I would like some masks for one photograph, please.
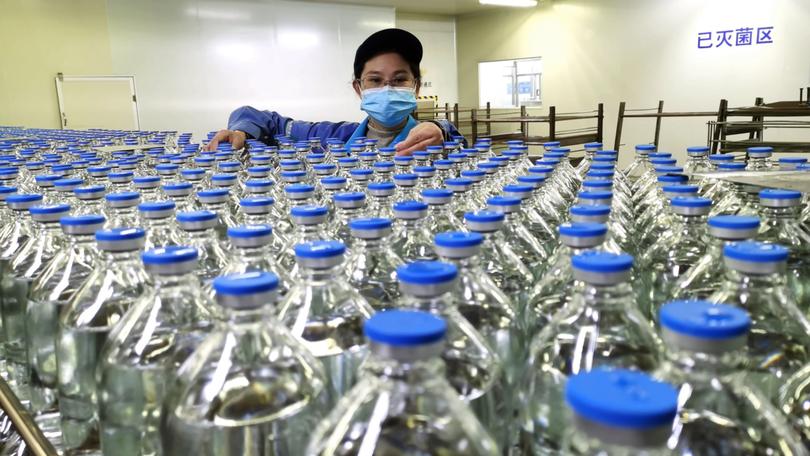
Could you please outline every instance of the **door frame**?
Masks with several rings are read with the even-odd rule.
[[[59,72],[55,78],[58,106],[60,117],[60,129],[67,129],[67,119],[65,111],[65,106],[62,86],[65,81],[70,82],[75,81],[124,80],[129,82],[132,95],[132,107],[136,126],[136,130],[140,130],[140,123],[138,107],[136,85],[134,76],[121,76],[101,75],[97,76],[93,75],[83,76],[66,76]]]

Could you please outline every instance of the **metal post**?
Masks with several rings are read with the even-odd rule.
[[[597,111],[598,112],[597,117],[597,136],[596,141],[601,143],[603,140],[603,135],[604,107],[603,103],[599,103]]]
[[[524,144],[528,139],[528,122],[526,122],[522,121],[520,129],[522,133]],[[520,106],[520,115],[521,119],[525,119],[527,116],[527,109],[525,105]]]
[[[660,115],[663,112],[664,100],[659,100],[657,112],[659,114],[656,118],[655,130],[654,135],[654,143],[656,150],[658,150],[662,118]]]
[[[725,122],[727,117],[728,101],[721,98],[718,110],[717,125],[714,132],[711,149],[712,154],[718,153],[721,140],[725,140]]]
[[[549,106],[549,140],[554,141],[556,137],[556,106]]]
[[[620,103],[617,118],[617,125],[615,135],[614,150],[619,153],[622,131],[624,115],[626,107],[626,102],[622,101]]]
[[[487,118],[491,118],[492,114],[491,107],[491,103],[487,101],[486,106],[486,116]],[[486,134],[487,138],[492,136],[491,127],[491,123],[487,122],[486,125]]]
[[[472,132],[473,144],[478,141],[477,110],[477,108],[472,108],[471,113],[471,128]]]

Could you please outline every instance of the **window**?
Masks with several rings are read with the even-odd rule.
[[[490,101],[492,108],[507,108],[518,107],[522,105],[531,106],[539,106],[541,102],[541,87],[542,65],[541,57],[483,62],[479,62],[479,103],[482,105]]]

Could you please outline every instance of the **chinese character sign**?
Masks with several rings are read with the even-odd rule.
[[[769,44],[773,44],[773,26],[754,27],[742,27],[735,29],[701,32],[698,33],[697,40],[697,45],[698,49],[747,46]]]

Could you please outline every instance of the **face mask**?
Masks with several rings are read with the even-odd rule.
[[[416,109],[417,105],[415,95],[415,89],[411,88],[393,88],[389,86],[385,86],[380,88],[368,89],[362,91],[361,109],[364,111],[379,124],[386,127],[392,127],[397,125],[404,121],[411,112]]]

